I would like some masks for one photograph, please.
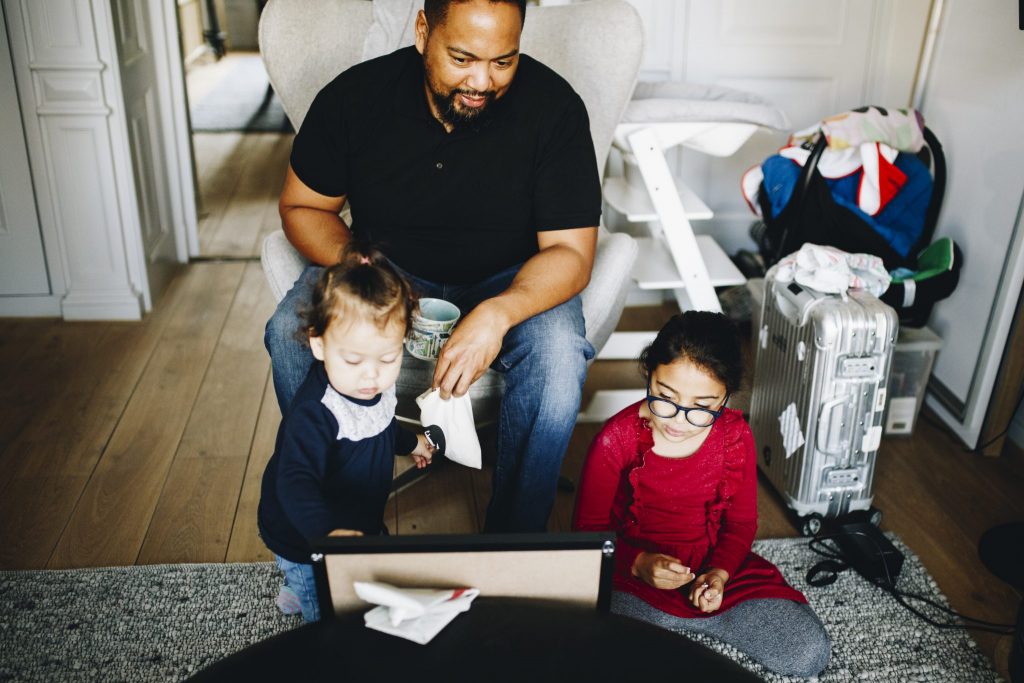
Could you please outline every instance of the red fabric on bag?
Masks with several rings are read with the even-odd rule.
[[[749,599],[780,598],[806,603],[804,595],[787,584],[775,566],[750,551],[757,525],[756,457],[752,432],[739,411],[726,408],[699,449],[686,458],[669,458],[655,454],[652,429],[639,414],[641,401],[619,412],[607,422],[592,443],[584,465],[574,518],[574,529],[582,531],[614,531],[618,537],[613,587],[637,596],[664,612],[686,618],[712,616]],[[730,574],[719,611],[704,615],[688,601],[689,585],[677,590],[659,590],[632,576],[631,567],[637,555],[644,550],[674,556],[698,575],[707,568],[722,568]]]

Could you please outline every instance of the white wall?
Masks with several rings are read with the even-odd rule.
[[[751,0],[630,0],[641,14],[648,32],[642,78],[683,80],[729,86],[752,91],[772,100],[787,113],[794,129],[806,127],[822,117],[861,104],[908,106],[916,89],[916,105],[944,145],[949,168],[949,184],[937,234],[952,236],[965,249],[966,265],[958,292],[938,306],[931,324],[946,342],[935,367],[935,383],[951,400],[941,405],[932,395],[928,402],[968,445],[976,444],[1024,273],[1024,256],[1018,246],[1024,239],[1024,225],[1019,224],[1024,184],[1024,138],[1017,133],[1024,116],[1024,35],[1018,29],[1017,5],[991,0],[915,0],[911,2],[824,0],[790,0],[768,3]],[[761,133],[729,159],[713,159],[685,150],[674,159],[676,172],[715,211],[715,219],[693,223],[695,231],[709,233],[730,253],[751,245],[746,234],[751,219],[737,187],[742,172],[775,151],[785,138],[783,133]],[[929,68],[915,85],[932,9],[935,41],[926,43]],[[625,227],[621,217],[611,214],[608,223],[617,228]]]
[[[1024,204],[1024,140],[1019,129],[1024,117],[1024,33],[1018,30],[1017,5],[1001,1],[945,0],[933,57],[919,106],[945,147],[948,169],[948,185],[936,235],[954,237],[966,254],[958,290],[936,308],[929,325],[945,340],[936,362],[929,404],[969,447],[974,447],[987,413],[991,393],[1024,279],[1024,225],[1021,221],[1021,209]],[[947,398],[939,401],[937,389]]]

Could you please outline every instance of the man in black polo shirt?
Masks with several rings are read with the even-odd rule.
[[[454,301],[464,314],[439,356],[433,381],[444,397],[464,394],[489,366],[504,374],[506,387],[501,408],[493,489],[485,524],[485,531],[543,531],[553,503],[560,466],[576,418],[587,364],[595,352],[586,339],[579,292],[589,283],[600,213],[600,185],[587,114],[582,100],[560,76],[518,50],[526,2],[502,0],[427,0],[416,21],[416,45],[358,65],[341,74],[317,95],[296,137],[280,205],[285,233],[294,246],[313,262],[279,306],[266,331],[278,400],[284,412],[312,361],[308,349],[294,338],[296,309],[305,305],[321,266],[334,263],[352,233],[338,215],[347,200],[351,207],[353,231],[378,243],[421,295]]]

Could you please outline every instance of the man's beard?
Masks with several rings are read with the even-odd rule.
[[[457,88],[450,91],[445,95],[439,92],[431,84],[429,88],[432,100],[443,122],[455,127],[473,124],[479,125],[489,118],[492,104],[496,98],[496,94],[493,90],[483,92]],[[486,101],[481,107],[473,108],[456,105],[456,97],[461,94],[467,95],[471,97],[485,97]]]

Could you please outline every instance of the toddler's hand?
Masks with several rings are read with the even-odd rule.
[[[432,461],[433,454],[435,450],[429,443],[423,434],[417,434],[417,445],[411,454],[416,467],[420,469],[424,468],[429,465]]]
[[[682,565],[679,559],[665,554],[646,552],[642,552],[637,557],[632,568],[632,574],[657,589],[676,589],[693,580],[694,576],[688,568]]]
[[[705,613],[713,612],[720,608],[724,593],[725,584],[728,579],[728,574],[722,569],[712,569],[696,578],[690,592],[689,598],[693,605]]]

